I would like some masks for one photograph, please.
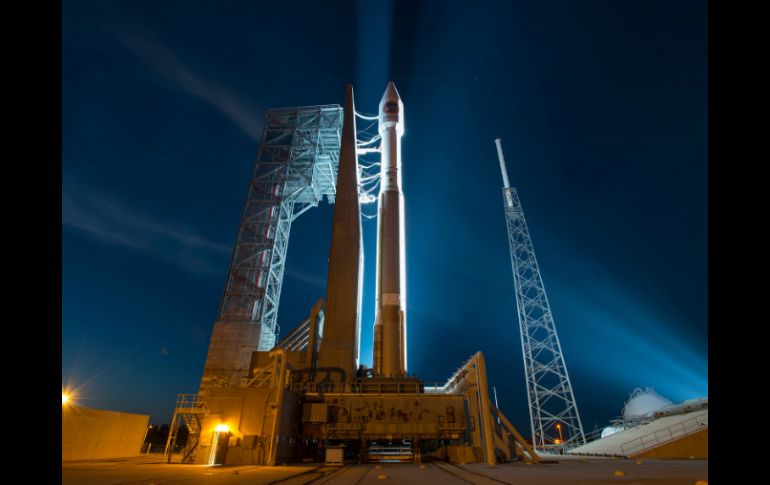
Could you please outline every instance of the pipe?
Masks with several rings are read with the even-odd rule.
[[[503,178],[504,186],[503,191],[506,210],[514,207],[513,197],[512,192],[516,191],[510,187],[509,181],[504,158],[501,145],[501,141],[498,137],[495,141],[497,148],[498,157]]]
[[[312,368],[316,366],[314,362],[316,356],[319,336],[318,333],[318,316],[323,308],[324,302],[323,298],[319,298],[315,305],[313,307],[309,316],[310,323],[309,321],[310,338],[308,342],[308,347],[306,351],[309,356],[308,361],[308,366]]]
[[[280,368],[278,381],[273,383],[278,393],[275,403],[276,407],[273,425],[271,435],[270,448],[268,456],[268,466],[275,466],[276,460],[278,435],[277,434],[281,411],[285,387],[286,373],[286,369],[288,362],[288,354],[286,350],[278,348],[269,352],[269,356],[273,358],[277,356],[280,358]]]
[[[497,149],[498,157],[502,174],[505,189],[506,188],[510,188],[510,186],[503,153],[501,145],[501,139],[497,137],[494,141],[496,145]]]
[[[176,437],[174,432],[174,429],[178,427],[178,415],[175,408],[175,411],[172,420],[171,428],[170,426],[166,446],[164,452],[162,463],[170,463],[172,458],[173,452],[173,447],[176,441]]]

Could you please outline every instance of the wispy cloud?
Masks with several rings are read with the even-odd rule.
[[[326,281],[319,277],[302,272],[294,270],[290,268],[286,267],[284,271],[285,276],[289,277],[298,281],[322,288],[326,288]]]
[[[196,274],[220,274],[225,271],[226,257],[232,250],[226,245],[210,241],[193,232],[160,220],[150,215],[140,213],[115,199],[84,190],[64,189],[62,199],[62,224],[80,231],[83,234],[103,242],[135,250],[155,258],[181,267]]]
[[[261,119],[255,112],[247,107],[245,102],[228,89],[200,75],[179,60],[177,56],[167,47],[157,39],[137,35],[125,32],[112,32],[113,36],[128,49],[162,76],[178,86],[183,90],[205,101],[224,115],[253,140],[259,140],[262,128]]]

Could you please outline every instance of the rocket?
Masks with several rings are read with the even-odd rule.
[[[376,298],[373,349],[373,374],[380,377],[403,377],[406,373],[406,325],[404,229],[404,203],[402,190],[401,153],[401,138],[404,132],[403,103],[392,80],[388,84],[379,106],[378,130],[381,137],[381,160],[380,189],[378,199],[378,221]]]

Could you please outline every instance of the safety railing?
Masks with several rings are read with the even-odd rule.
[[[601,435],[604,430],[605,429],[597,429],[585,434],[585,441],[586,443],[594,441],[601,438]]]
[[[316,382],[296,382],[288,385],[287,388],[298,393],[340,393],[345,392],[375,394],[444,394],[445,390],[444,386],[435,382],[429,383],[420,381],[410,382],[402,382],[396,381],[392,382],[382,381],[371,382],[364,380],[352,384],[349,388],[337,385],[332,381]]]
[[[685,421],[675,424],[621,444],[620,448],[623,455],[628,456],[644,451],[695,433],[708,428],[708,414],[693,417]]]
[[[205,406],[206,402],[206,396],[198,394],[178,394],[176,404],[176,409],[187,409],[200,408]]]
[[[432,382],[430,386],[427,382],[424,387],[424,394],[442,394],[446,393],[445,383]]]

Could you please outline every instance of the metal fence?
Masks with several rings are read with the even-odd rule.
[[[708,414],[696,416],[684,421],[629,441],[621,445],[621,452],[627,456],[641,452],[661,445],[708,428]]]

